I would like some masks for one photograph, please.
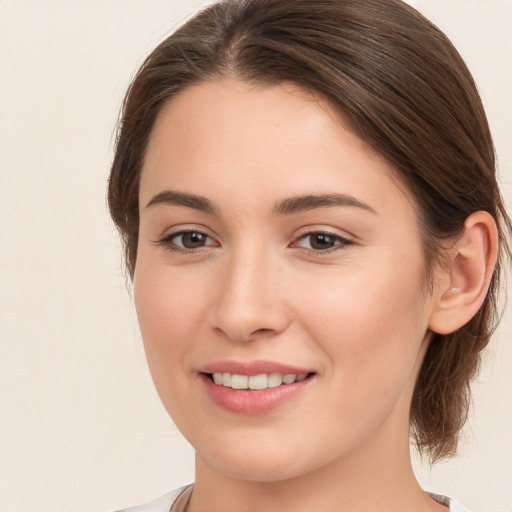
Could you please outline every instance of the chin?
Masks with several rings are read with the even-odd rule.
[[[198,454],[198,456],[204,459],[206,463],[214,468],[219,472],[236,479],[257,482],[277,482],[294,478],[302,474],[301,467],[292,457],[279,457],[274,453],[266,451],[259,451],[259,454],[249,458],[246,456],[242,457],[237,454],[224,454],[220,458],[217,453],[211,458]]]
[[[197,439],[188,439],[196,449],[198,464],[204,464],[229,477],[242,480],[257,482],[277,482],[299,477],[329,463],[331,459],[329,453],[312,449],[308,451],[308,447],[304,440],[304,436],[300,434],[300,441],[292,432],[285,436],[286,429],[281,427],[278,432],[258,432],[252,429],[246,430],[241,429],[226,436],[212,436],[205,442],[196,443]],[[317,446],[312,442],[311,448]]]

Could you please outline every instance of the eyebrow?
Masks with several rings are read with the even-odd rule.
[[[202,196],[170,190],[165,190],[152,197],[152,199],[147,203],[146,208],[158,205],[173,205],[186,207],[210,214],[219,214],[220,212],[218,208],[208,199]]]
[[[277,203],[272,210],[275,215],[288,215],[325,207],[334,207],[339,206],[359,208],[372,213],[377,214],[377,212],[367,204],[360,200],[350,195],[335,193],[330,194],[310,195],[300,196],[289,198]]]
[[[350,195],[335,193],[329,194],[320,194],[316,195],[312,194],[294,197],[277,202],[272,209],[273,215],[284,216],[320,208],[341,206],[346,207],[356,207],[372,213],[377,214],[375,210],[362,201]],[[181,206],[193,209],[210,214],[219,215],[221,210],[211,201],[205,197],[187,193],[170,190],[165,190],[155,195],[147,204],[146,208],[158,205],[170,205]]]

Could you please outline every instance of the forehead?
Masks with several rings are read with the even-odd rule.
[[[141,179],[141,202],[148,200],[150,195],[168,187],[175,189],[194,189],[220,180],[240,197],[253,195],[262,190],[268,194],[294,195],[304,193],[304,188],[310,188],[309,192],[326,192],[337,187],[348,188],[352,192],[366,194],[377,187],[382,193],[384,184],[393,195],[404,195],[404,190],[396,180],[394,172],[384,159],[346,126],[342,117],[322,98],[293,84],[285,83],[273,86],[265,86],[228,79],[197,84],[183,91],[164,106],[156,120],[148,146]]]
[[[207,144],[221,144],[224,137],[229,137],[232,144],[236,141],[239,148],[242,142],[264,140],[267,146],[271,141],[268,135],[278,135],[286,129],[286,135],[291,143],[295,136],[311,135],[322,126],[333,124],[342,124],[341,116],[336,116],[326,101],[321,100],[318,96],[291,83],[285,83],[269,86],[227,78],[219,80],[202,82],[184,90],[165,104],[157,117],[148,148],[148,154],[154,146],[171,143],[169,136],[180,138],[180,143],[193,136],[195,153]]]

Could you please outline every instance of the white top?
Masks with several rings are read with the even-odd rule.
[[[132,507],[117,512],[170,512],[173,505],[181,493],[191,486],[186,486],[170,492],[146,504]],[[468,510],[455,500],[449,497],[430,493],[426,493],[431,497],[440,503],[448,505],[450,512],[469,512]]]

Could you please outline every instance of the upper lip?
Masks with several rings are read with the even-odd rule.
[[[200,370],[201,373],[227,373],[251,376],[261,374],[277,373],[288,374],[295,374],[312,373],[311,369],[285,364],[278,362],[266,360],[240,361],[232,360],[222,360],[210,363],[203,366]]]

